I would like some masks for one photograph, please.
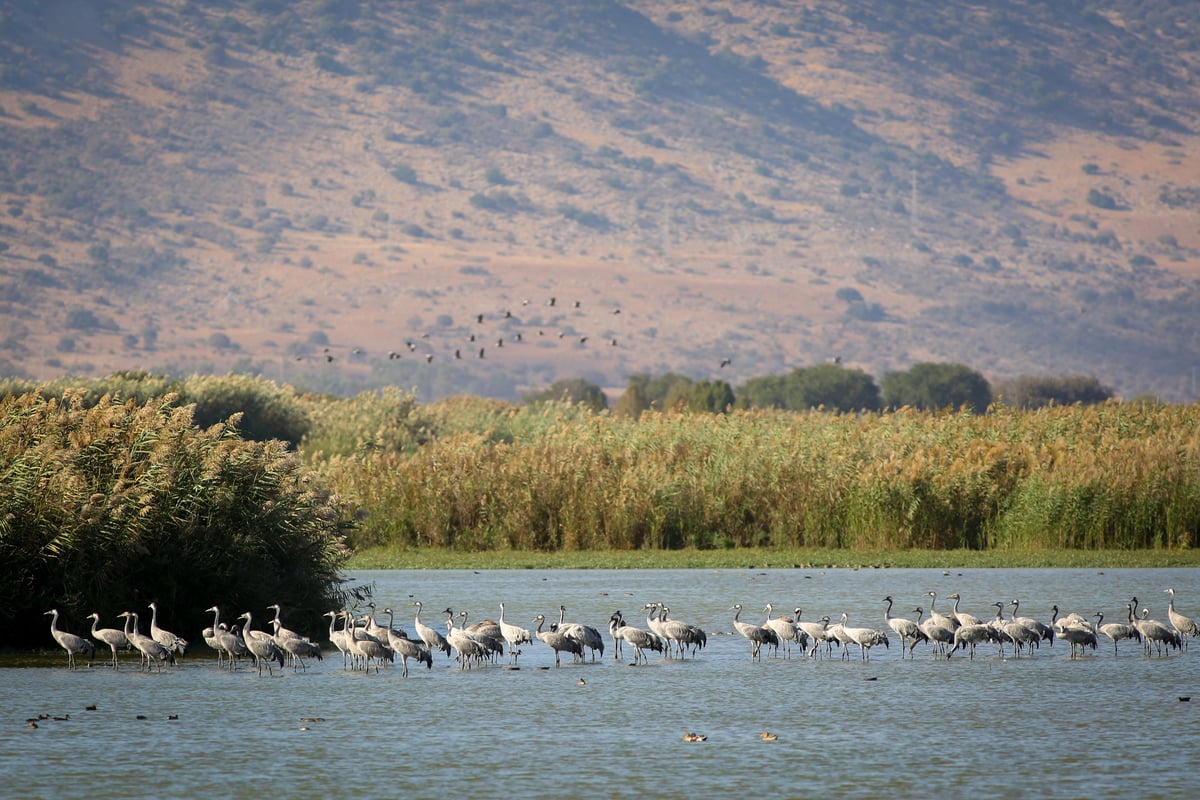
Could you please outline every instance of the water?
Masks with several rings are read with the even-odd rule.
[[[445,606],[494,619],[503,600],[507,621],[527,627],[537,612],[556,619],[560,602],[570,618],[605,630],[609,614],[620,608],[630,623],[645,627],[641,604],[663,599],[676,617],[701,625],[709,634],[709,644],[696,660],[665,660],[651,653],[649,665],[634,668],[610,658],[553,669],[553,653],[543,644],[525,645],[518,671],[495,666],[461,672],[442,655],[404,680],[397,665],[378,675],[345,672],[336,652],[301,673],[277,672],[275,677],[218,670],[203,645],[179,668],[147,674],[126,659],[121,670],[66,670],[62,651],[41,667],[0,667],[0,795],[15,798],[170,796],[207,797],[642,797],[719,796],[750,791],[765,797],[961,796],[1192,797],[1197,783],[1190,757],[1200,742],[1200,643],[1166,657],[1144,657],[1137,642],[1123,642],[1118,657],[1104,638],[1097,652],[1072,661],[1062,641],[1027,658],[999,659],[988,645],[972,659],[933,660],[923,645],[914,660],[901,659],[898,644],[872,650],[871,661],[751,659],[749,644],[733,632],[731,605],[744,604],[743,618],[761,623],[766,602],[786,613],[800,605],[806,620],[849,613],[851,625],[883,626],[883,596],[893,595],[897,617],[939,593],[938,610],[951,610],[943,595],[960,591],[964,609],[984,618],[992,601],[1020,598],[1022,614],[1048,620],[1051,606],[1123,621],[1124,605],[1133,594],[1165,622],[1167,585],[1177,588],[1180,611],[1200,617],[1200,570],[890,570],[356,572],[353,581],[373,584],[377,604],[401,611],[397,622],[412,631],[412,599],[424,601],[423,621],[441,626]],[[709,736],[702,744],[682,741],[685,730]],[[38,713],[71,717],[26,725]],[[763,729],[779,735],[778,742],[761,741]]]

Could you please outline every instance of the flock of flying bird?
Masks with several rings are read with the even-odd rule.
[[[1102,611],[1087,617],[1072,612],[1061,617],[1057,604],[1048,623],[1020,615],[1020,601],[995,602],[996,616],[984,620],[959,610],[960,595],[947,595],[955,603],[949,615],[935,611],[936,593],[930,590],[928,617],[922,607],[913,608],[914,618],[892,616],[893,597],[883,597],[885,628],[851,626],[845,612],[836,624],[826,615],[815,621],[801,621],[802,609],[796,608],[793,616],[775,615],[772,604],[766,604],[763,624],[742,621],[742,605],[733,605],[733,629],[751,644],[751,659],[761,660],[764,647],[790,657],[794,645],[808,658],[831,657],[835,646],[841,647],[841,659],[850,658],[855,646],[864,662],[877,644],[888,648],[893,634],[911,659],[917,644],[929,644],[934,657],[950,658],[960,650],[973,659],[977,645],[992,644],[1003,658],[1007,646],[1017,658],[1057,639],[1068,641],[1071,659],[1097,648],[1101,635],[1112,642],[1115,656],[1120,641],[1138,640],[1147,656],[1186,648],[1187,639],[1200,635],[1200,624],[1174,610],[1175,590],[1169,587],[1168,624],[1149,618],[1149,608],[1141,608],[1135,596],[1125,605],[1127,620],[1105,623]],[[577,662],[605,655],[605,638],[597,627],[566,621],[566,606],[559,605],[558,621],[549,623],[542,613],[532,619],[533,630],[506,622],[504,603],[499,603],[499,619],[468,624],[468,612],[445,608],[445,633],[421,622],[422,602],[414,601],[413,636],[395,625],[394,610],[369,604],[366,614],[329,610],[328,640],[342,655],[344,668],[378,672],[382,663],[400,659],[402,675],[407,677],[410,658],[430,669],[437,651],[455,659],[462,670],[507,657],[510,667],[515,667],[524,646],[541,641],[553,651],[557,667],[564,652]],[[305,659],[322,659],[322,645],[283,626],[280,607],[276,603],[270,631],[253,629],[253,613],[243,612],[233,626],[221,623],[219,607],[208,608],[214,623],[200,635],[217,654],[217,666],[234,670],[242,657],[250,659],[259,673],[291,663],[293,669],[306,668]],[[59,610],[49,610],[51,635],[68,654],[68,668],[75,669],[80,655],[91,665],[98,645],[111,648],[111,668],[118,668],[118,650],[133,649],[139,653],[141,669],[161,669],[189,651],[187,640],[157,626],[157,603],[151,603],[150,635],[141,634],[136,612],[123,612],[124,628],[98,628],[99,614],[91,613],[91,639],[58,629]],[[621,659],[624,644],[633,650],[633,664],[648,662],[647,650],[668,658],[694,656],[707,645],[707,634],[699,626],[669,617],[670,609],[660,602],[644,604],[646,628],[628,624],[619,610],[610,615],[607,628],[614,659]],[[376,614],[386,615],[386,625],[380,624]]]
[[[525,334],[519,330],[510,332],[507,327],[489,336],[477,331],[471,331],[464,341],[458,342],[453,351],[453,360],[473,359],[486,359],[489,349],[495,351],[504,349],[506,341],[510,344],[524,342]],[[388,350],[386,354],[388,360],[398,360],[404,358],[407,352],[428,363],[433,363],[436,355],[427,344],[433,337],[428,332],[419,337],[425,343],[410,339],[405,341],[403,349]],[[555,338],[565,341],[569,340],[579,346],[586,346],[593,337],[561,329],[556,334],[548,335],[544,329],[538,329],[535,334],[540,338]],[[511,324],[520,324],[511,310],[505,310],[498,315],[502,321]],[[325,347],[321,357],[331,365],[339,358],[331,348]],[[609,332],[604,340],[606,346],[619,347],[618,337]],[[351,358],[361,358],[367,355],[365,350],[356,346],[349,351]],[[476,326],[483,326],[489,315],[477,312],[473,316]],[[552,296],[544,304],[550,308],[558,308],[557,298]],[[720,363],[721,369],[731,365],[732,359],[724,358]],[[577,311],[581,309],[582,301],[574,300],[571,307]],[[618,306],[608,310],[613,317],[622,313]],[[525,299],[523,305],[528,306],[529,300]],[[305,356],[297,356],[297,360],[303,360]]]

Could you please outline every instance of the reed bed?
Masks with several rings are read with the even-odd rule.
[[[17,643],[45,637],[41,612],[53,607],[78,620],[93,610],[109,621],[121,610],[141,611],[155,598],[182,630],[198,630],[207,620],[202,608],[214,602],[258,608],[275,601],[289,606],[297,623],[319,624],[321,612],[342,602],[339,572],[348,554],[340,535],[344,515],[325,489],[312,483],[298,455],[280,441],[248,442],[237,433],[238,417],[203,429],[194,424],[191,406],[179,407],[171,396],[144,402],[67,391],[58,399],[36,392],[0,398],[0,583],[0,611],[10,623],[3,637]]]
[[[986,414],[916,412],[844,414],[747,411],[721,415],[650,413],[635,421],[557,405],[523,408],[461,400],[435,408],[409,407],[406,429],[416,425],[428,438],[418,446],[392,446],[385,433],[374,445],[333,454],[309,453],[309,463],[359,514],[354,546],[431,547],[459,550],[660,550],[758,547],[875,550],[1185,549],[1193,546],[1200,523],[1200,407],[1126,404],[1048,408],[1028,412],[995,407]]]

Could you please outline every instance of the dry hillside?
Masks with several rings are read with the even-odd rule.
[[[1173,401],[1194,400],[1200,359],[1200,147],[1200,5],[1148,1],[1014,0],[901,4],[885,0],[661,2],[654,0],[364,2],[44,0],[0,3],[0,373],[41,378],[139,368],[165,372],[254,371],[307,388],[347,393],[386,383],[415,388],[426,399],[460,391],[515,398],[521,390],[576,376],[619,389],[635,371],[742,380],[838,357],[877,376],[922,361],[962,361],[994,379],[1027,374],[1093,374],[1125,396],[1151,391]]]

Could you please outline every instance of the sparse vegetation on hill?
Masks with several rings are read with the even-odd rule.
[[[968,363],[995,381],[1036,372],[1095,375],[1121,397],[1149,391],[1174,402],[1196,398],[1191,317],[1199,296],[1200,234],[1192,220],[1200,191],[1197,151],[1200,10],[1167,0],[898,4],[883,0],[786,3],[545,0],[491,6],[464,0],[398,5],[351,0],[189,0],[181,3],[96,1],[68,20],[54,2],[7,3],[0,12],[0,252],[0,374],[35,379],[147,369],[175,376],[234,370],[341,396],[390,385],[412,388],[424,402],[460,392],[508,398],[578,376],[603,387],[623,386],[632,375],[673,372],[729,386],[840,355],[846,364],[878,376],[927,361]]]

